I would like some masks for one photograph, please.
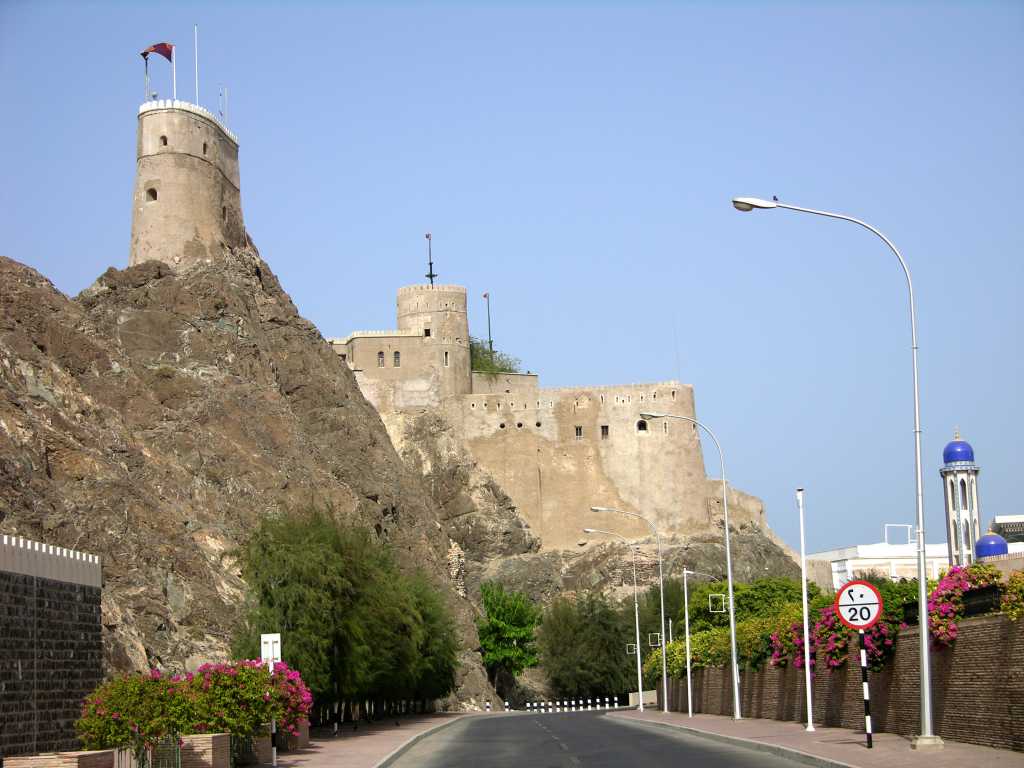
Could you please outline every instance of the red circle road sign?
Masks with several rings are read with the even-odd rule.
[[[883,606],[882,596],[877,588],[871,583],[860,580],[855,580],[844,584],[837,594],[834,606],[840,621],[846,626],[855,630],[866,630],[875,625],[881,617]]]

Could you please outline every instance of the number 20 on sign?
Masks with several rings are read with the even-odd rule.
[[[854,580],[847,583],[841,587],[837,594],[835,602],[835,610],[841,622],[848,627],[854,630],[865,630],[870,628],[878,622],[882,613],[883,603],[879,590],[873,585],[865,581]]]

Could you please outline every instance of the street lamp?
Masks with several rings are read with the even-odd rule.
[[[688,585],[687,576],[691,574],[696,575],[704,575],[713,579],[717,577],[710,574],[692,570],[688,570],[684,564],[683,571],[684,606],[685,643],[686,655],[687,690],[688,716],[692,718],[693,714],[692,707],[691,659],[690,644],[690,638],[688,614]]]
[[[942,739],[933,733],[931,701],[929,634],[927,630],[927,577],[921,457],[921,439],[917,335],[915,302],[910,271],[906,262],[897,248],[882,232],[863,221],[846,215],[791,205],[774,200],[769,201],[748,197],[736,197],[731,201],[736,209],[745,212],[760,209],[780,208],[832,218],[855,223],[874,233],[886,244],[897,258],[903,270],[908,288],[913,370],[916,502],[918,550],[918,589],[920,637],[919,648],[920,661],[921,733],[912,740],[912,748],[942,748]]]
[[[644,712],[641,655],[641,647],[638,602],[638,593],[636,567],[636,550],[625,537],[617,533],[593,528],[584,528],[583,532],[587,534],[603,534],[616,537],[624,542],[628,547],[632,555],[633,565],[634,597],[636,644],[636,658],[639,712]]]
[[[649,420],[660,418],[669,418],[687,421],[705,430],[713,440],[719,452],[722,478],[722,498],[724,517],[728,596],[733,689],[734,719],[741,720],[738,662],[734,605],[733,575],[732,571],[726,476],[724,461],[724,454],[718,441],[711,429],[696,419],[679,415],[663,413],[641,413],[641,418]]]
[[[659,579],[661,614],[661,627],[660,642],[662,653],[663,691],[663,711],[668,714],[667,661],[665,627],[664,588],[662,560],[662,552],[660,536],[656,528],[650,520],[637,513],[606,507],[592,506],[591,511],[596,512],[621,514],[641,520],[646,523],[655,535],[658,549]]]
[[[805,730],[809,732],[815,731],[813,723],[812,685],[810,663],[810,646],[808,597],[807,592],[807,578],[805,544],[804,509],[804,489],[799,487],[796,491],[796,497],[799,514],[801,558],[801,590],[803,621],[803,633],[805,676],[805,683],[807,706],[807,724]]]

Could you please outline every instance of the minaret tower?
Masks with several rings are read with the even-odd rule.
[[[144,102],[139,108],[137,140],[137,169],[134,188],[131,244],[129,266],[150,260],[159,260],[178,270],[216,259],[225,249],[244,246],[246,238],[241,209],[238,140],[214,114],[199,106],[175,99]]]
[[[943,453],[944,466],[939,470],[943,481],[947,527],[947,536],[950,565],[970,565],[974,560],[974,547],[981,534],[977,479],[980,469],[975,463],[972,445],[961,439],[957,430],[953,440],[945,446]]]

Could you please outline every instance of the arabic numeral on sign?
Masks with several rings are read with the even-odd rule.
[[[847,606],[848,613],[848,619],[852,621],[860,620],[863,621],[867,621],[871,615],[870,609],[866,606]]]

